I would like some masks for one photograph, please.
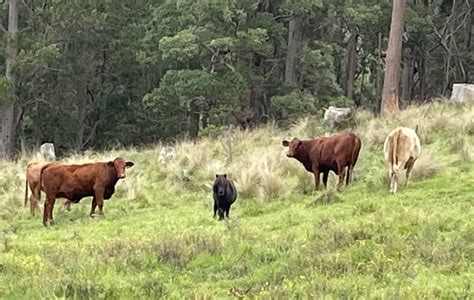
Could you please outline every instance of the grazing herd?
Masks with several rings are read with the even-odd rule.
[[[46,226],[53,221],[53,208],[57,198],[66,198],[64,209],[70,209],[71,202],[78,203],[83,197],[92,197],[90,216],[95,216],[97,207],[99,216],[103,216],[103,201],[111,198],[115,190],[115,186],[119,179],[125,178],[125,170],[135,164],[118,157],[112,161],[81,164],[72,164],[32,162],[27,165],[26,174],[25,207],[29,199],[31,214],[35,214],[42,190],[46,196],[43,213],[43,224]],[[353,169],[357,162],[361,146],[361,140],[354,132],[344,132],[331,136],[320,137],[310,140],[301,140],[295,137],[291,141],[283,140],[282,145],[288,148],[287,156],[298,160],[308,172],[314,173],[316,191],[320,189],[320,175],[323,174],[323,185],[327,187],[328,175],[332,170],[339,178],[336,190],[340,191],[345,181],[347,186],[351,181]],[[398,174],[400,169],[406,169],[406,178],[407,182],[415,162],[418,158],[421,150],[420,141],[417,134],[417,128],[397,127],[387,136],[383,148],[385,160],[389,167],[390,187],[390,193],[396,193],[398,184]],[[237,190],[231,179],[225,174],[217,174],[212,189],[214,204],[214,217],[218,216],[219,220],[229,216],[230,207],[237,200]],[[32,194],[28,199],[28,186]]]

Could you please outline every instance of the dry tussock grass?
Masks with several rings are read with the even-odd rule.
[[[295,189],[305,193],[312,192],[314,185],[313,176],[302,167],[300,163],[285,156],[286,149],[281,146],[281,138],[299,137],[303,139],[323,135],[324,131],[321,120],[304,118],[285,131],[272,124],[260,129],[251,131],[247,130],[227,129],[218,139],[204,138],[197,142],[184,141],[176,144],[177,154],[176,159],[159,167],[169,182],[182,190],[183,186],[191,190],[202,188],[210,192],[215,173],[227,173],[236,183],[240,196],[246,198],[271,199],[284,193],[287,188],[286,178],[291,175],[296,181]],[[458,106],[439,102],[435,102],[427,105],[411,106],[396,114],[381,118],[374,118],[370,112],[358,110],[354,115],[357,128],[353,130],[361,136],[363,143],[363,152],[373,148],[380,150],[389,132],[399,126],[414,128],[418,125],[423,150],[421,156],[416,163],[413,173],[414,178],[426,178],[439,173],[445,168],[444,164],[439,162],[436,153],[425,146],[432,142],[441,131],[456,132],[460,136],[456,142],[452,144],[453,150],[460,153],[464,161],[471,161],[471,148],[468,137],[473,131],[472,119],[474,115],[473,105]],[[129,191],[131,196],[137,195],[137,191]],[[359,164],[358,168],[368,168],[363,164]]]
[[[125,198],[141,200],[146,204],[154,200],[149,187],[163,181],[173,191],[186,192],[201,189],[209,191],[216,173],[227,173],[236,183],[239,193],[243,198],[252,197],[263,199],[270,199],[283,194],[289,185],[302,192],[311,192],[314,187],[313,176],[302,167],[300,163],[285,156],[286,149],[281,146],[281,139],[296,137],[306,139],[325,134],[321,120],[315,117],[302,119],[286,130],[277,128],[273,123],[257,130],[249,131],[229,129],[217,138],[208,137],[193,141],[181,141],[174,145],[177,154],[176,158],[164,164],[159,162],[157,158],[162,145],[150,150],[132,149],[118,149],[106,152],[87,152],[82,155],[71,155],[61,161],[68,163],[81,163],[113,160],[117,155],[135,161],[136,166],[129,170],[130,175],[117,186],[117,193]],[[415,178],[425,178],[438,174],[446,166],[438,160],[442,157],[438,154],[444,146],[453,153],[460,155],[463,162],[474,160],[471,137],[474,132],[474,104],[456,105],[438,102],[422,106],[412,106],[396,114],[381,118],[374,118],[370,112],[357,110],[355,114],[355,121],[358,127],[352,130],[361,136],[363,145],[362,151],[376,151],[382,156],[380,150],[388,133],[397,126],[419,127],[419,134],[422,145],[422,155],[416,163],[413,174]],[[0,162],[2,169],[0,176],[0,194],[12,196],[20,202],[24,191],[25,169],[27,162],[33,158],[25,155],[18,163]],[[362,152],[355,171],[378,178],[382,175],[372,170],[372,164],[361,162],[365,157]],[[444,140],[439,138],[447,133],[449,137]],[[436,145],[426,145],[436,140]]]
[[[287,189],[283,180],[281,164],[283,158],[278,151],[276,151],[274,146],[270,146],[270,147],[258,149],[244,156],[229,167],[234,175],[233,177],[241,195],[245,197],[258,197],[262,199],[267,199],[277,197],[283,193]]]
[[[436,157],[434,153],[426,149],[421,152],[420,156],[415,163],[412,173],[411,177],[415,179],[424,179],[432,177],[440,173],[445,169],[445,165],[439,162]]]

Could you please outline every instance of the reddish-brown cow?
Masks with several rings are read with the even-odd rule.
[[[30,203],[30,211],[33,216],[35,215],[35,211],[40,208],[38,204],[41,199],[40,174],[43,167],[52,163],[45,162],[41,162],[33,161],[28,164],[26,170],[26,181],[25,192],[24,205],[26,206],[29,199]],[[71,201],[66,199],[63,206],[63,210],[71,211]],[[28,199],[28,187],[30,188],[31,194]]]
[[[135,164],[129,161],[125,162],[124,158],[118,157],[113,161],[96,163],[78,164],[50,164],[41,169],[41,186],[46,195],[46,198],[44,206],[43,223],[46,227],[48,219],[51,223],[53,219],[53,209],[56,198],[65,198],[77,204],[82,198],[93,196],[90,215],[92,218],[98,205],[99,209],[99,215],[103,215],[103,199],[110,199],[115,190],[115,185],[119,179],[125,178],[125,169],[133,166]]]
[[[320,175],[323,172],[323,182],[326,188],[329,171],[332,171],[339,175],[339,181],[336,189],[340,191],[344,181],[344,177],[346,176],[346,186],[352,179],[352,171],[357,161],[361,146],[361,141],[359,137],[353,133],[349,132],[345,132],[329,137],[321,137],[311,140],[300,140],[297,138],[292,139],[290,143],[286,140],[282,141],[282,146],[289,147],[287,155],[296,159],[303,164],[306,170],[313,173],[315,178],[315,188],[319,191]],[[346,174],[346,166],[347,168],[347,177]]]
[[[28,164],[26,170],[26,181],[25,192],[24,205],[26,206],[29,199],[30,205],[30,213],[35,216],[35,212],[38,208],[38,203],[40,200],[40,194],[41,190],[40,185],[40,177],[41,169],[49,163],[43,162],[39,162],[33,161]],[[28,187],[30,188],[31,194],[28,199]]]

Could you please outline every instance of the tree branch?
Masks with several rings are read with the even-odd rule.
[[[85,147],[92,138],[96,130],[96,129],[100,122],[100,120],[98,121],[96,121],[89,134],[85,141],[82,143],[81,148]]]
[[[26,9],[27,9],[30,14],[33,13],[33,10],[26,4],[24,0],[21,1],[21,2]]]
[[[48,101],[41,98],[36,98],[32,100],[27,102],[22,106],[25,107],[26,107],[36,103],[40,103],[39,102],[47,104],[51,106],[53,105],[52,103]]]
[[[219,53],[215,51],[208,46],[203,42],[199,42],[199,44],[210,52],[212,53],[213,57],[219,55]],[[234,73],[235,73],[235,68],[233,66],[226,62],[223,62],[224,65],[228,68]],[[213,63],[212,60],[211,62]]]

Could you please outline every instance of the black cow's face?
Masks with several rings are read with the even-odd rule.
[[[113,164],[116,170],[118,178],[121,179],[125,178],[126,177],[125,172],[126,168],[129,168],[133,166],[134,164],[133,162],[129,161],[126,162],[123,158],[119,157],[113,161]]]
[[[282,141],[282,145],[289,148],[287,154],[288,157],[295,157],[301,150],[303,146],[303,145],[302,141],[297,138],[294,138],[290,141],[292,142],[288,142],[287,140]]]
[[[221,174],[223,175],[216,174],[216,179],[214,185],[214,192],[219,196],[224,196],[227,185],[227,175],[225,174]]]

